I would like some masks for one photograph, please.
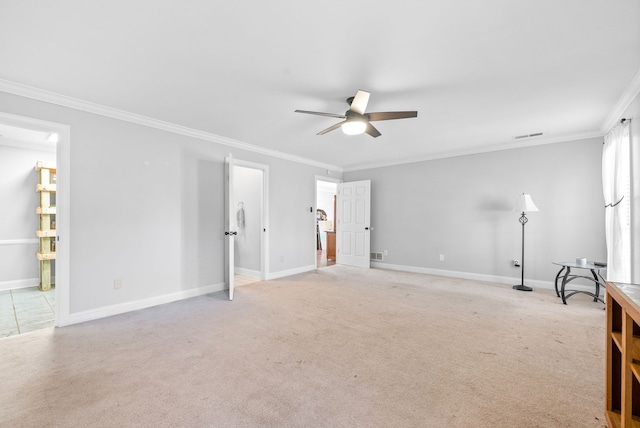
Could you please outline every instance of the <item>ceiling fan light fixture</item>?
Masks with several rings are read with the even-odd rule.
[[[348,121],[343,123],[341,127],[344,133],[348,135],[358,135],[364,133],[366,129],[367,123],[362,121],[356,120]]]

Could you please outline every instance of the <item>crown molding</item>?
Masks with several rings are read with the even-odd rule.
[[[612,128],[613,128],[624,113],[634,100],[640,93],[640,69],[638,69],[634,76],[613,108],[601,126],[601,132],[606,133]]]
[[[600,138],[604,137],[604,133],[600,131],[594,131],[585,133],[567,135],[560,137],[532,138],[528,140],[522,140],[470,149],[440,153],[409,159],[379,163],[364,164],[347,166],[343,167],[343,172],[348,172],[385,167],[408,164],[442,159],[463,156],[514,149],[519,149],[527,147],[581,140],[593,138]]]
[[[554,138],[550,137],[541,139],[534,139],[488,146],[480,148],[465,150],[443,153],[417,158],[388,162],[354,165],[343,167],[343,172],[347,172],[419,162],[483,153],[548,144],[579,140],[583,139],[603,137],[619,120],[630,105],[640,93],[640,68],[634,76],[613,108],[601,126],[600,130]]]
[[[117,109],[56,93],[6,80],[0,79],[0,91],[70,108],[136,124],[223,145],[285,160],[331,170],[342,172],[342,167],[335,165],[320,162],[298,156],[261,147],[195,129]]]
[[[218,135],[109,107],[29,86],[14,82],[0,79],[0,91],[107,117],[190,137],[201,140],[215,143],[285,160],[339,172],[346,172],[399,165],[497,151],[592,138],[601,137],[615,124],[638,94],[640,94],[640,68],[610,113],[599,131],[595,131],[556,138],[547,138],[505,143],[472,149],[449,152],[402,160],[347,166],[343,167],[325,163],[294,155],[265,148]]]

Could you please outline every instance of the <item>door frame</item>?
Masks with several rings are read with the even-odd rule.
[[[321,181],[335,183],[336,185],[343,182],[343,180],[338,178],[329,177],[320,175],[315,175],[314,184],[314,189],[312,219],[312,224],[311,228],[313,231],[313,252],[314,268],[317,269],[318,268],[317,259],[317,254],[316,241],[317,237],[316,220],[316,211],[318,208],[317,204],[318,188],[318,181]],[[334,231],[335,229],[335,225],[337,219],[334,218]]]
[[[70,229],[70,129],[69,125],[0,112],[0,123],[12,126],[49,133],[57,133],[59,137],[56,147],[56,250],[55,277],[55,327],[70,325],[70,291],[69,276],[70,246],[71,242]]]
[[[234,160],[231,152],[224,160],[225,177],[224,200],[225,215],[224,216],[224,253],[225,257],[224,268],[224,278],[229,300],[232,301],[234,297],[235,262],[234,257],[235,238],[233,237],[238,233],[234,230],[233,223],[233,206],[235,182],[234,179]]]

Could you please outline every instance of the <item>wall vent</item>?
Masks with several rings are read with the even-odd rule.
[[[370,260],[375,261],[383,261],[383,253],[379,252],[373,252],[371,253],[370,254]]]

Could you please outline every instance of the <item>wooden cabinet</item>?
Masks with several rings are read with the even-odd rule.
[[[640,427],[640,285],[624,284],[607,282],[606,308],[607,312],[606,341],[606,389],[605,402],[607,424],[611,428],[623,428]]]
[[[49,162],[37,161],[35,168],[38,174],[38,183],[36,186],[36,191],[39,195],[39,205],[36,209],[36,213],[39,217],[39,228],[36,232],[36,235],[39,239],[39,249],[35,256],[39,262],[40,289],[44,291],[49,290],[54,282],[54,263],[56,252],[56,169],[55,164]]]
[[[326,231],[326,252],[327,260],[335,260],[336,258],[336,232],[334,231]]]

